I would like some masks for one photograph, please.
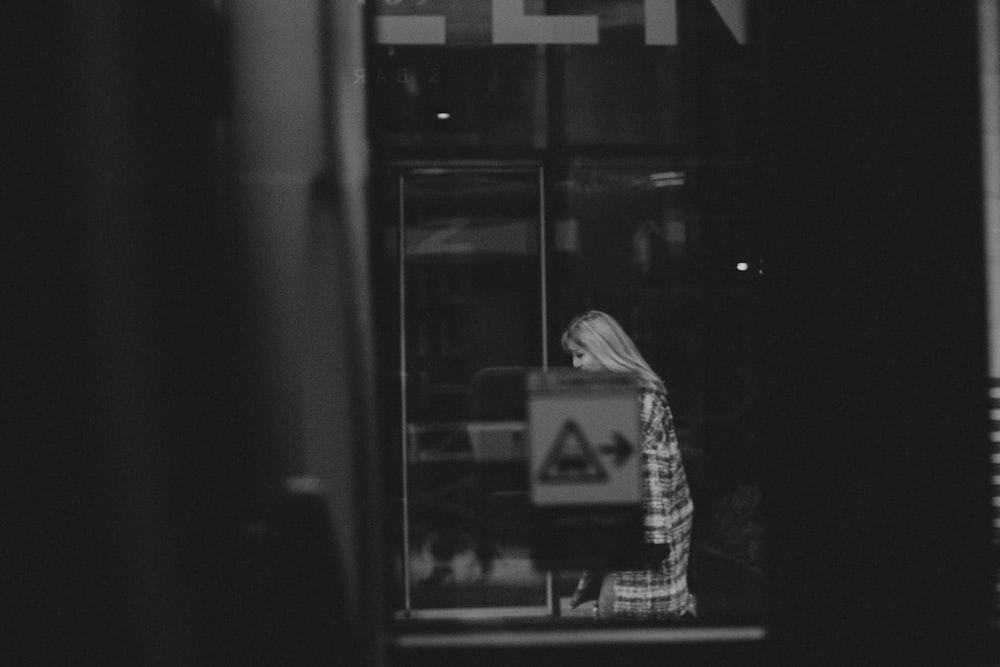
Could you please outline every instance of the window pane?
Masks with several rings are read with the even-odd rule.
[[[753,124],[755,71],[747,36],[747,12],[743,0],[680,2],[629,0],[529,0],[513,3],[496,0],[382,0],[374,2],[377,42],[371,50],[369,65],[356,76],[370,85],[373,135],[377,145],[425,157],[418,149],[462,149],[469,155],[523,155],[538,149],[568,147],[624,147],[643,150],[697,147],[704,152],[746,147]]]
[[[747,197],[748,164],[735,162],[700,165],[664,162],[643,166],[609,163],[570,167],[557,173],[551,201],[548,276],[551,363],[567,365],[571,359],[559,348],[559,334],[574,316],[592,308],[605,311],[618,320],[667,387],[682,455],[696,508],[689,582],[699,601],[699,616],[704,619],[759,619],[762,611],[763,520],[758,471],[759,452],[755,432],[759,372],[758,297],[762,269],[757,224]]]
[[[537,172],[459,172],[409,174],[404,181],[404,317],[406,385],[407,497],[408,593],[412,609],[530,607],[543,614],[546,603],[546,574],[535,569],[528,556],[523,391],[517,369],[539,364],[542,346],[541,329],[539,249],[539,194]]]
[[[528,609],[536,616],[589,615],[590,606],[567,609],[580,573],[567,566],[549,574],[531,562],[523,373],[526,368],[570,363],[558,345],[561,331],[575,314],[596,307],[616,316],[667,385],[696,507],[691,578],[704,620],[761,620],[762,526],[756,437],[758,286],[763,265],[756,209],[753,160],[756,69],[743,0],[656,2],[644,0],[369,0],[377,33],[363,77],[370,92],[370,124],[379,174],[374,209],[382,240],[379,277],[382,348],[396,364],[386,374],[387,402],[399,408],[385,441],[405,454],[396,473],[405,501],[399,511],[399,608],[415,612],[462,609],[454,617]]]

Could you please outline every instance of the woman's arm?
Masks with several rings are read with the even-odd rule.
[[[648,543],[669,545],[680,523],[689,522],[692,509],[690,495],[681,463],[679,446],[671,412],[665,395],[659,392],[646,391],[642,393],[640,414],[641,422],[645,517],[645,536]]]

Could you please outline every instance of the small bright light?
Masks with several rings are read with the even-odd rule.
[[[452,114],[445,112],[439,112],[436,117],[440,120],[446,120],[450,118]]]
[[[744,262],[739,262],[736,266],[737,270],[741,272],[746,272],[749,268],[749,267],[748,263]]]

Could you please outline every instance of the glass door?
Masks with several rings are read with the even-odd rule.
[[[396,360],[384,363],[400,372],[394,393],[396,431],[387,441],[399,443],[398,500],[398,607],[404,616],[547,614],[551,577],[533,566],[528,554],[528,495],[524,433],[523,368],[544,365],[542,270],[542,193],[540,168],[531,165],[495,166],[409,167],[382,171],[376,186],[384,251],[379,259],[382,294],[396,295],[380,302],[386,349],[395,335]]]

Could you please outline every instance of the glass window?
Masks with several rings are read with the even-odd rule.
[[[370,85],[374,145],[421,158],[451,150],[477,157],[523,155],[550,147],[609,148],[648,151],[698,146],[700,151],[746,149],[753,128],[754,66],[748,42],[748,18],[744,0],[681,1],[605,0],[463,0],[380,0],[373,2],[376,40],[366,67],[356,75]]]
[[[764,518],[760,501],[756,423],[759,379],[758,300],[762,267],[758,222],[739,184],[750,176],[747,163],[707,164],[652,162],[642,166],[607,161],[576,164],[553,173],[547,280],[551,358],[564,365],[570,362],[559,346],[559,333],[575,315],[595,307],[618,320],[666,386],[695,508],[689,583],[699,597],[700,615],[706,619],[755,619],[762,613],[763,539]]]
[[[400,556],[401,611],[416,615],[456,607],[471,613],[490,608],[535,607],[543,615],[547,606],[547,575],[535,569],[528,555],[523,393],[521,369],[541,365],[540,194],[537,169],[401,169],[384,176],[381,192],[398,205],[383,227],[388,253],[382,257],[383,275],[395,275],[398,286],[384,285],[395,296],[396,308],[384,308],[382,320],[402,320],[386,329],[401,331],[396,357],[403,376],[398,403],[403,453],[402,484],[405,510],[399,521],[403,546]]]
[[[531,559],[532,511],[527,464],[525,372],[571,365],[558,340],[572,316],[596,307],[616,317],[666,384],[696,509],[689,577],[704,622],[759,622],[763,616],[763,511],[757,474],[758,290],[764,266],[754,195],[754,63],[744,2],[737,0],[690,1],[381,0],[370,3],[376,35],[363,76],[368,85],[375,174],[373,209],[376,277],[386,441],[397,463],[389,487],[401,491],[394,518],[395,611],[407,618],[592,618],[592,605],[568,605],[582,571],[569,566],[546,569]]]

